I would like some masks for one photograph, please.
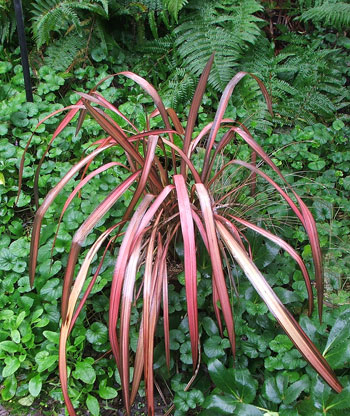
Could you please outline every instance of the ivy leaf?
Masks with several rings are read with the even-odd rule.
[[[81,380],[87,384],[92,384],[95,382],[96,376],[95,370],[93,368],[90,363],[86,360],[78,363],[77,362],[75,371],[73,371],[73,377]]]
[[[14,256],[19,257],[27,257],[29,253],[30,249],[30,247],[29,249],[30,244],[27,240],[23,238],[19,238],[19,239],[12,242],[9,248],[9,249]]]
[[[29,124],[29,120],[26,113],[21,111],[16,111],[18,112],[14,112],[11,116],[11,120],[13,124],[17,127],[25,127]]]
[[[204,346],[204,351],[208,358],[216,358],[224,356],[225,354],[224,348],[226,348],[230,347],[230,344],[228,339],[224,339],[219,336],[215,335],[216,336],[212,336],[205,341]]]
[[[8,271],[12,270],[13,266],[16,261],[16,260],[15,256],[11,253],[9,249],[5,248],[2,248],[0,255],[0,270],[7,271]]]
[[[107,342],[108,336],[108,332],[107,327],[103,324],[99,322],[94,322],[88,330],[87,329],[86,336],[87,340],[92,344],[96,344],[101,345]]]
[[[10,62],[6,61],[0,61],[0,74],[3,74],[10,71],[12,68],[12,64]]]
[[[102,399],[106,399],[106,400],[115,398],[118,394],[117,390],[111,387],[109,387],[105,384],[107,384],[107,379],[103,379],[100,384],[99,386],[99,390],[98,391],[99,395]]]
[[[183,332],[177,329],[172,329],[169,334],[170,340],[170,349],[173,350],[177,350],[180,348],[180,344],[181,344],[184,342],[185,338],[185,336]]]
[[[332,127],[337,131],[341,130],[345,125],[343,121],[339,119],[337,119],[332,123]]]
[[[219,335],[219,331],[217,326],[212,318],[208,317],[204,317],[201,322],[202,325],[204,329],[208,336]]]
[[[86,404],[88,409],[91,413],[94,416],[99,416],[100,412],[100,407],[97,399],[93,396],[89,394],[88,395],[86,399]]]
[[[3,388],[1,390],[1,395],[4,401],[7,401],[14,397],[17,389],[17,381],[14,375],[12,375],[4,380],[3,384]]]
[[[288,405],[297,400],[301,393],[309,387],[309,381],[307,377],[305,377],[295,382],[288,387],[285,393],[284,399],[284,403]]]
[[[292,349],[293,345],[292,341],[285,335],[281,334],[279,334],[271,341],[270,341],[269,345],[271,349],[272,350],[278,353],[288,351]]]
[[[45,284],[41,289],[40,292],[41,296],[47,301],[51,302],[56,300],[60,297],[62,289],[61,288],[61,280],[57,278],[53,278],[48,281]]]
[[[20,366],[20,362],[18,358],[16,357],[6,357],[4,361],[5,361],[5,367],[3,368],[2,375],[5,378],[10,376],[15,373]]]
[[[102,60],[106,58],[106,54],[104,49],[100,47],[95,47],[97,48],[92,49],[91,54],[92,59],[97,62],[101,62]]]
[[[236,404],[233,400],[233,399],[231,395],[223,395],[211,394],[210,396],[206,398],[202,406],[206,409],[215,410],[217,415],[218,414],[227,414],[231,415],[234,414],[234,410],[236,409]]]
[[[6,124],[1,124],[0,127],[0,136],[3,136],[7,134],[8,132],[8,128]]]
[[[37,371],[39,372],[43,372],[58,362],[58,355],[52,355],[47,351],[41,351],[36,354],[35,359],[36,363],[38,364],[38,368]]]
[[[180,358],[183,363],[188,365],[192,364],[192,350],[190,341],[187,341],[181,345],[180,350]]]
[[[318,171],[323,169],[325,167],[326,163],[324,160],[319,160],[312,162],[308,163],[308,167],[312,170]]]
[[[42,388],[42,380],[40,374],[38,374],[32,378],[31,379],[29,382],[29,392],[33,397],[37,397],[39,395]]]
[[[180,391],[178,391],[175,396],[173,401],[175,406],[176,410],[183,412],[187,412],[189,410],[189,406],[186,399],[188,394],[188,392]]]
[[[9,140],[3,140],[5,139],[1,140],[0,141],[0,153],[2,157],[3,160],[6,160],[10,158],[16,154],[16,147],[12,144],[7,141]]]
[[[204,401],[204,396],[202,392],[200,390],[196,389],[192,389],[189,393],[189,395],[187,399],[188,406],[192,409],[195,409],[196,407],[201,405]]]

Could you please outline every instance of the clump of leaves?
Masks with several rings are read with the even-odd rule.
[[[111,149],[123,149],[129,165],[123,166],[130,174],[95,209],[78,229],[73,237],[64,279],[62,301],[62,321],[59,350],[59,369],[64,399],[70,415],[76,414],[68,393],[67,368],[67,341],[79,314],[98,276],[106,253],[114,242],[121,242],[116,260],[110,294],[109,317],[109,336],[112,350],[120,374],[126,413],[130,414],[143,372],[144,376],[149,414],[154,414],[153,389],[153,355],[156,324],[162,309],[164,328],[166,362],[169,367],[170,355],[168,302],[168,267],[175,243],[182,240],[184,251],[184,273],[193,369],[198,365],[199,337],[197,303],[197,257],[200,245],[205,247],[211,261],[213,306],[222,336],[224,320],[233,356],[235,352],[234,320],[223,266],[229,264],[228,255],[235,260],[284,330],[305,358],[335,391],[340,392],[342,388],[330,366],[277,296],[254,263],[249,244],[243,231],[251,230],[271,241],[290,254],[302,271],[309,297],[309,314],[314,306],[310,278],[304,262],[296,251],[278,236],[258,225],[259,218],[245,218],[245,210],[239,198],[244,188],[254,195],[257,176],[267,182],[278,196],[285,201],[304,227],[312,249],[320,320],[322,316],[323,290],[321,252],[315,223],[310,211],[273,162],[244,126],[223,116],[236,84],[248,74],[240,71],[228,84],[222,96],[214,121],[207,125],[194,137],[195,123],[214,57],[212,56],[202,73],[184,129],[174,111],[165,107],[155,88],[142,78],[132,72],[122,72],[118,74],[133,80],[151,96],[157,108],[146,119],[146,129],[142,132],[118,109],[93,89],[89,94],[79,93],[81,98],[76,105],[68,107],[69,111],[52,136],[49,146],[79,111],[78,130],[87,113],[98,122],[107,135],[106,139],[95,141],[95,149],[73,166],[70,170],[47,195],[37,212],[33,226],[29,272],[32,286],[34,282],[42,221],[45,214],[59,193],[74,176],[83,171],[83,177],[64,203],[59,222],[73,199],[87,183],[100,173],[121,164],[117,161],[108,162],[86,175],[88,168],[97,156]],[[80,250],[88,234],[134,183],[137,187],[121,221],[108,227],[96,240],[87,253],[74,280],[75,269]],[[131,389],[129,375],[130,356],[129,337],[131,313],[134,301],[142,296],[143,307]],[[216,162],[228,143],[233,142],[238,138],[242,139],[251,149],[251,163],[236,159],[230,160],[222,166]],[[92,260],[103,246],[104,250],[101,261],[83,294],[83,289]],[[277,177],[279,184],[256,165],[257,156],[267,164]],[[223,190],[221,178],[228,172],[240,181]],[[258,83],[270,109],[271,105],[266,89],[260,80],[253,76]],[[159,114],[164,124],[163,128],[150,127]],[[142,265],[144,270],[141,280],[136,277]],[[41,161],[35,179],[37,188]],[[206,148],[197,152],[204,142]]]

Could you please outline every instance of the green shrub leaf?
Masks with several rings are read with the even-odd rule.
[[[87,340],[92,344],[97,344],[101,345],[107,342],[108,336],[108,332],[107,327],[103,324],[99,322],[94,322],[88,330],[87,329],[86,336]]]
[[[37,375],[31,378],[29,382],[29,391],[30,393],[33,397],[37,397],[39,395],[42,388],[42,380],[40,374],[37,374]]]
[[[88,409],[91,413],[94,416],[98,416],[100,413],[100,407],[97,399],[93,396],[89,394],[86,399],[86,404]]]
[[[18,358],[16,357],[6,357],[4,361],[5,361],[5,367],[3,368],[2,375],[5,378],[10,376],[15,373],[20,366],[20,362]]]
[[[95,370],[93,368],[90,363],[85,360],[86,361],[80,362],[79,361],[76,365],[75,371],[73,371],[73,376],[74,378],[79,379],[88,384],[92,384],[95,382],[96,376]]]
[[[17,387],[17,382],[16,377],[13,375],[4,380],[3,385],[4,386],[1,390],[1,395],[4,401],[7,401],[14,397],[16,393]]]

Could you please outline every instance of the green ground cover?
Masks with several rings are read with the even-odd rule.
[[[349,252],[350,228],[349,72],[348,2],[334,2],[342,12],[327,18],[320,11],[315,18],[316,7],[328,7],[326,2],[298,2],[297,6],[284,5],[281,15],[295,20],[278,18],[279,8],[257,2],[199,2],[159,2],[124,3],[117,10],[106,2],[71,2],[81,26],[69,27],[68,10],[62,11],[67,27],[55,25],[55,17],[39,25],[47,6],[51,11],[55,2],[51,0],[35,11],[29,2],[23,2],[25,12],[36,16],[28,30],[35,102],[26,103],[19,51],[9,25],[8,34],[2,24],[0,55],[0,367],[1,403],[14,415],[28,415],[34,408],[47,415],[59,414],[64,406],[58,375],[58,351],[62,281],[73,234],[98,202],[128,175],[120,168],[101,173],[70,206],[64,217],[52,253],[51,248],[60,211],[68,195],[79,182],[77,178],[60,194],[45,216],[39,252],[35,288],[30,289],[28,267],[31,229],[35,212],[34,179],[36,167],[62,115],[49,119],[36,130],[25,160],[22,194],[16,205],[20,162],[25,146],[39,120],[50,113],[78,101],[76,91],[88,91],[109,73],[130,69],[150,80],[158,88],[166,106],[174,107],[186,120],[198,77],[213,49],[223,44],[230,45],[217,51],[213,71],[200,108],[194,135],[213,118],[222,88],[238,69],[251,71],[262,79],[272,97],[274,116],[269,115],[259,90],[251,80],[243,81],[229,105],[226,116],[245,123],[310,209],[316,219],[324,265],[325,293],[323,322],[319,323],[317,312],[307,317],[307,294],[301,273],[292,259],[266,240],[248,232],[254,260],[276,292],[327,360],[344,387],[343,393],[335,394],[302,358],[237,266],[229,265],[240,297],[232,296],[237,342],[236,357],[233,361],[227,333],[221,338],[212,303],[211,265],[201,246],[198,257],[198,318],[201,337],[201,361],[195,380],[186,388],[192,376],[192,358],[180,244],[174,248],[175,263],[169,275],[170,370],[166,370],[162,318],[156,329],[153,367],[159,391],[155,389],[159,414],[163,414],[174,402],[176,415],[194,414],[205,415],[340,415],[347,411],[350,395],[350,331]],[[102,415],[122,408],[121,380],[110,351],[108,332],[109,294],[116,251],[108,253],[92,292],[73,330],[68,344],[69,394],[80,414]],[[42,165],[38,185],[40,201],[82,155],[90,143],[105,136],[92,116],[87,118],[76,136],[74,124],[65,129],[54,142]],[[270,188],[258,179],[256,198],[243,195],[240,202],[298,250],[314,278],[311,250],[306,233],[292,218],[285,204],[278,204]],[[129,79],[108,79],[98,90],[142,130],[146,128],[145,112],[154,110],[151,100]],[[133,190],[125,193],[110,213],[99,222],[82,249],[83,257],[96,237],[112,222],[120,220],[132,198]],[[143,304],[140,299],[132,310],[130,332],[131,374]],[[250,160],[248,145],[234,143],[227,146],[223,160],[235,158]],[[146,412],[145,386],[142,380],[133,414]],[[128,163],[123,153],[117,150],[118,162]],[[12,17],[8,1],[0,5]],[[238,26],[236,38],[231,34],[232,25]],[[99,262],[95,259],[91,269],[95,272]],[[77,3],[97,6],[83,9]],[[189,28],[195,14],[196,26]],[[121,33],[114,31],[117,22]]]

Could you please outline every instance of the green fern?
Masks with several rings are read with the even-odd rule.
[[[81,1],[70,1],[66,0],[62,1],[58,0],[35,0],[37,1],[32,3],[32,20],[33,22],[32,27],[37,46],[39,48],[50,40],[51,32],[62,33],[72,26],[82,35],[82,20],[79,12],[86,10],[102,16],[106,16],[106,9],[108,12],[108,2],[105,0],[98,2],[102,4],[102,7],[95,2],[91,2],[87,0]]]
[[[11,7],[12,3],[8,1],[4,0],[0,0],[0,39],[1,45],[11,40],[16,29],[16,23],[15,16]]]
[[[199,75],[203,69],[212,52],[216,53],[215,64],[208,82],[216,89],[220,91],[233,75],[237,61],[250,44],[254,43],[261,33],[257,23],[262,20],[253,14],[262,10],[262,6],[254,0],[238,1],[233,1],[222,0],[215,2],[208,0],[199,0],[189,3],[192,11],[184,17],[180,25],[175,29],[176,39],[175,44],[184,62],[184,66],[190,69],[195,75]]]
[[[321,44],[317,39],[312,41],[304,39],[305,43],[295,38],[295,34],[281,36],[284,42],[289,43],[279,55],[275,56],[267,39],[261,38],[245,55],[241,60],[242,69],[254,73],[264,81],[273,100],[273,104],[276,111],[275,121],[279,121],[283,124],[294,124],[296,120],[307,123],[313,123],[317,120],[332,120],[337,111],[345,107],[350,98],[350,94],[345,87],[346,78],[342,74],[342,65],[338,61],[340,57],[339,51],[335,49],[322,49]]]
[[[48,46],[45,52],[44,64],[56,69],[58,71],[65,71],[75,61],[82,57],[85,51],[87,43],[87,36],[80,36],[76,33],[70,33],[68,36],[62,37],[58,39]]]
[[[343,28],[350,28],[350,4],[345,2],[336,2],[326,1],[321,4],[311,8],[300,15],[300,20],[305,21],[310,21],[320,23],[325,26],[330,26],[334,27],[339,30]]]
[[[192,99],[197,83],[197,79],[191,73],[187,71],[183,68],[175,68],[170,77],[166,82],[166,83],[162,85],[161,94],[167,98],[168,102],[166,103],[168,106],[177,110],[179,109],[179,105],[185,106]]]
[[[163,0],[163,2],[170,14],[175,20],[176,21],[178,21],[178,14],[181,9],[188,3],[188,0]]]

